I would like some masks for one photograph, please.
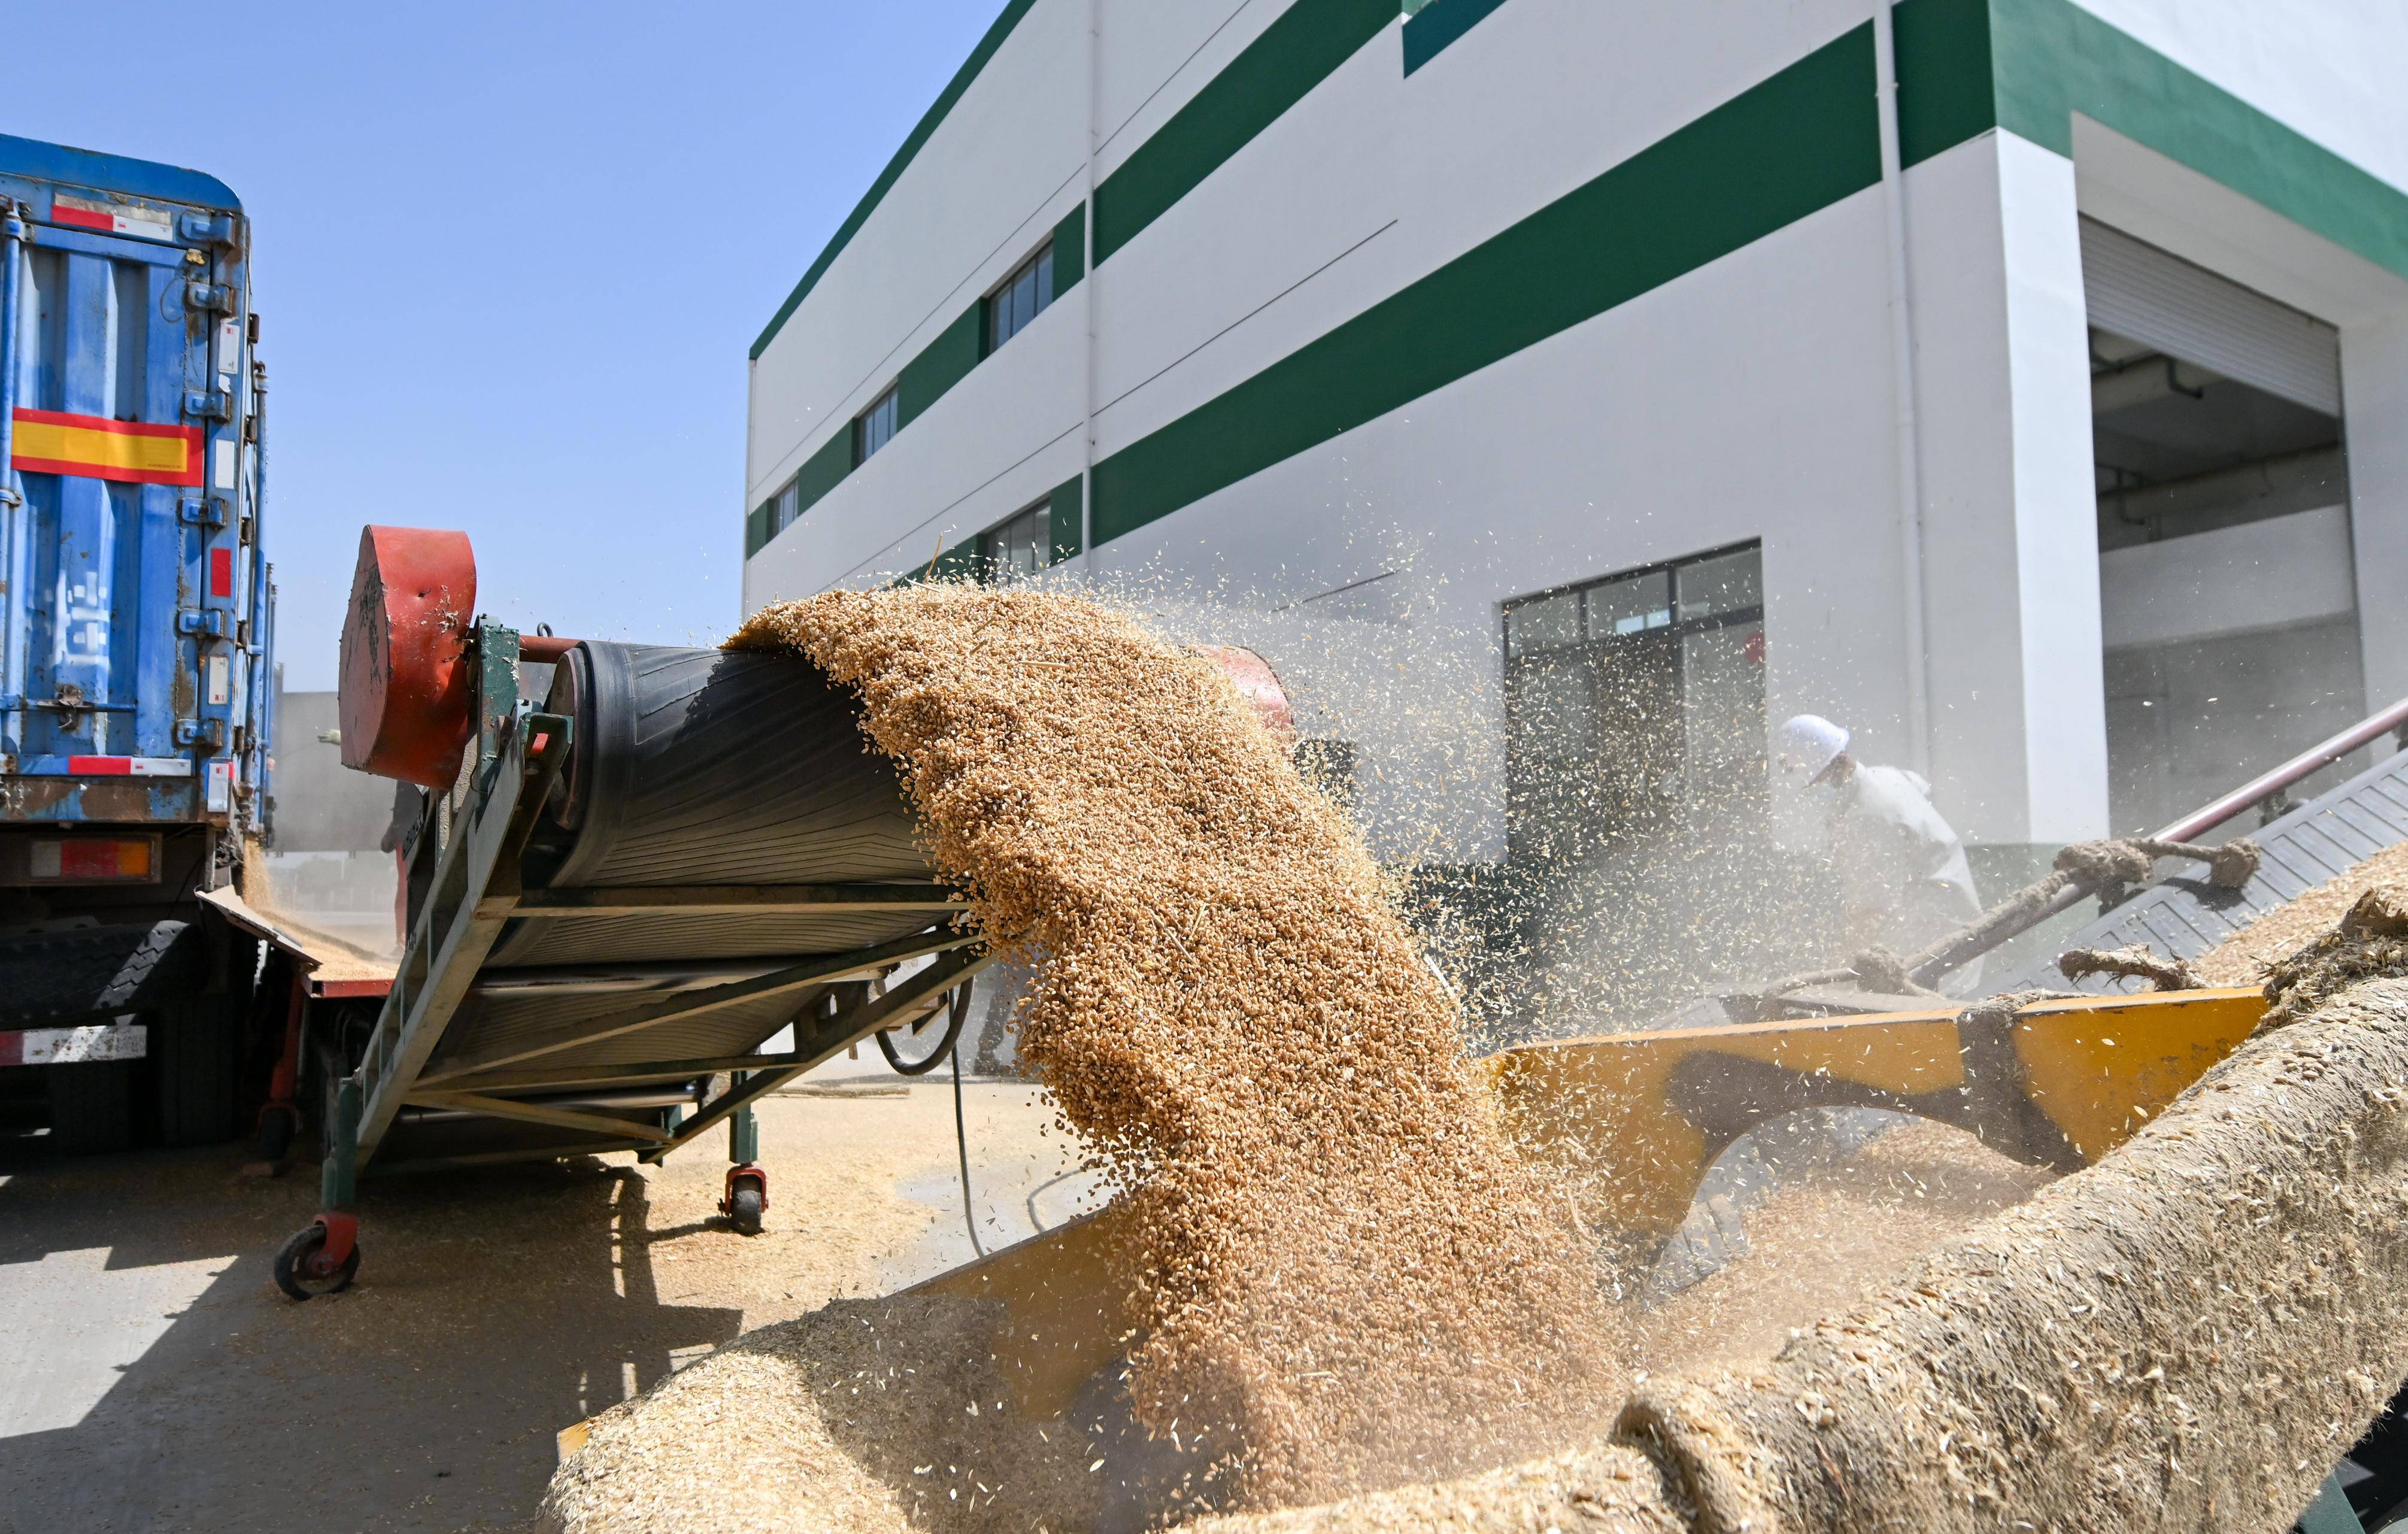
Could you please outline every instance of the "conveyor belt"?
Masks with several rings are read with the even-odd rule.
[[[519,706],[507,669],[486,678],[480,710],[514,723],[494,732],[423,897],[416,896],[399,984],[362,1049],[361,1160],[385,1168],[636,1148],[661,1154],[784,1079],[879,1026],[912,1023],[986,961],[973,936],[954,926],[960,899],[936,879],[893,764],[867,747],[851,694],[797,656],[584,642],[566,653],[542,710]],[[703,1101],[705,1084],[738,1070],[748,1079]],[[794,1050],[762,1053],[791,1022]],[[480,652],[515,643],[505,631],[481,635]],[[902,981],[897,965],[924,964]]]
[[[2074,948],[2112,949],[2144,942],[2162,955],[2187,959],[2207,952],[2264,913],[2344,872],[2370,855],[2408,839],[2408,752],[2403,750],[2254,834],[2262,854],[2258,873],[2240,890],[2215,889],[2202,878],[2176,877],[2150,886],[2054,946],[2049,956],[2025,965],[1989,986],[1990,995],[2032,988],[2065,989],[2068,983],[2055,967],[2055,954]],[[2091,977],[2076,988],[2098,995],[2147,989],[2145,981]]]

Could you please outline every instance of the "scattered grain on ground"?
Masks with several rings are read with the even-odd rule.
[[[752,1534],[1019,1528],[1087,1527],[1094,1519],[1099,1482],[1079,1474],[1080,1443],[1010,1411],[987,1355],[998,1305],[973,1300],[900,1296],[876,1300],[838,1300],[813,1314],[752,1332],[591,1423],[585,1448],[566,1460],[548,1497],[548,1509],[568,1527],[623,1530],[738,1529]]]

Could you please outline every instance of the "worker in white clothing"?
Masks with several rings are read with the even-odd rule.
[[[1845,940],[1853,951],[1878,944],[1903,957],[1974,919],[1983,910],[1962,840],[1930,801],[1928,781],[1910,769],[1857,763],[1848,752],[1852,733],[1820,715],[1802,714],[1785,721],[1777,733],[1784,773],[1803,786],[1828,785],[1831,793],[1828,846],[1844,909]],[[1961,970],[1956,978],[1960,985],[1971,978]]]

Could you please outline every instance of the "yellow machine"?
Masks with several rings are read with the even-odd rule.
[[[1538,1152],[1593,1170],[1580,1180],[1584,1216],[1599,1238],[1643,1257],[1679,1227],[1710,1165],[1749,1130],[1803,1108],[1851,1106],[1894,1110],[1960,1125],[2005,1155],[2061,1171],[2080,1168],[2114,1149],[2251,1034],[2266,1004],[2255,987],[2038,1001],[2014,1011],[1984,1002],[1961,1008],[1616,1034],[1519,1046],[1486,1062],[1509,1121]],[[1113,1271],[1114,1219],[1109,1209],[930,1279],[914,1291],[1000,1301],[994,1352],[1023,1409],[1044,1416],[1068,1410],[1091,1377],[1118,1359],[1136,1323]]]

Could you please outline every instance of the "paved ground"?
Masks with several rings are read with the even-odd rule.
[[[268,1257],[315,1208],[314,1168],[271,1181],[243,1176],[241,1146],[68,1161],[43,1156],[38,1141],[0,1142],[0,1530],[451,1530],[523,1527],[553,1465],[552,1436],[740,1331],[810,1311],[833,1295],[895,1288],[967,1258],[949,1083],[940,1079],[893,1097],[781,1096],[762,1109],[763,1157],[774,1179],[766,1230],[747,1240],[715,1217],[724,1156],[696,1148],[664,1168],[637,1168],[626,1155],[368,1185],[360,1283],[350,1292],[295,1306],[273,1288]],[[1037,1131],[1051,1116],[1025,1085],[971,1082],[967,1105],[982,1240],[993,1248],[1075,1212],[1085,1188]],[[862,1087],[896,1084],[838,1064]]]

